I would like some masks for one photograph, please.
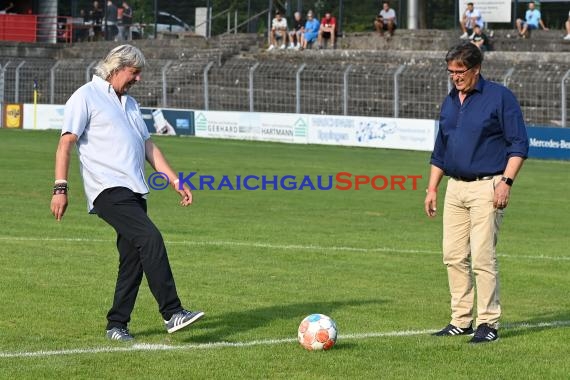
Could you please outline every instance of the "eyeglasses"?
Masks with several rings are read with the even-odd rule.
[[[464,77],[467,72],[473,68],[474,67],[470,67],[464,70],[450,70],[448,69],[446,70],[449,76],[452,77],[455,75],[459,76],[460,77]]]

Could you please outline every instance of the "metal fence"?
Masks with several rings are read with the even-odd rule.
[[[448,77],[439,60],[421,59],[404,63],[364,62],[323,62],[316,54],[304,60],[288,61],[276,58],[260,60],[244,57],[234,57],[222,63],[208,58],[188,58],[173,60],[151,60],[143,73],[143,80],[131,89],[131,93],[144,107],[318,114],[437,119],[441,102],[451,87]],[[568,116],[570,73],[566,64],[520,64],[494,62],[485,64],[482,73],[486,78],[504,84],[514,92],[520,102],[527,125],[570,127]],[[79,59],[55,60],[25,59],[0,62],[0,102],[33,102],[34,84],[38,90],[38,103],[63,105],[74,90],[90,80],[95,61]]]

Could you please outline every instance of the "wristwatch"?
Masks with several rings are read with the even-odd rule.
[[[508,186],[512,186],[514,182],[515,181],[511,178],[503,176],[501,179],[501,181],[505,182]]]

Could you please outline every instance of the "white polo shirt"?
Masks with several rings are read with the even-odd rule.
[[[77,89],[69,99],[65,107],[62,134],[69,132],[78,136],[77,148],[80,164],[80,171],[83,178],[85,192],[87,199],[89,212],[93,211],[93,202],[103,190],[113,187],[126,187],[136,193],[145,194],[149,192],[145,178],[144,170],[145,164],[145,142],[150,136],[142,117],[138,103],[131,96],[123,95],[120,101],[110,83],[97,76],[93,76],[92,81]]]
[[[272,21],[272,30],[282,31],[286,31],[288,28],[287,20],[283,17],[279,20],[276,18],[275,17]]]

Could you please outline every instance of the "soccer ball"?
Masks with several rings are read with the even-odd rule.
[[[300,344],[307,350],[327,350],[333,347],[337,338],[337,327],[335,321],[326,315],[320,314],[311,314],[304,319],[299,326],[298,331],[298,339]]]

